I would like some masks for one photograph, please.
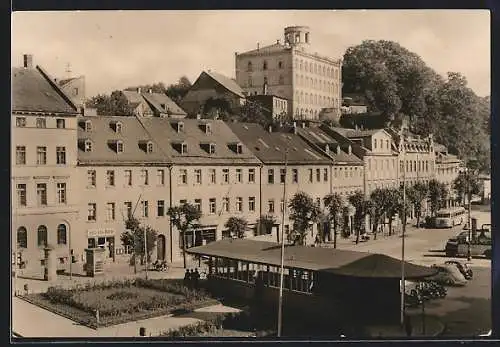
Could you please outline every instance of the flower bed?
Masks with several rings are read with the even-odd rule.
[[[180,310],[187,311],[217,303],[217,301],[210,298],[208,294],[201,290],[194,290],[186,288],[173,281],[163,280],[133,280],[109,282],[70,289],[65,289],[57,287],[50,287],[46,293],[26,295],[25,299],[37,305],[90,327],[106,326],[164,315]]]

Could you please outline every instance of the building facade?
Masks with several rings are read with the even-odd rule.
[[[24,55],[24,67],[12,69],[12,137],[11,154],[12,158],[11,169],[13,250],[21,253],[23,271],[32,272],[38,275],[43,274],[44,250],[47,246],[54,249],[60,266],[65,266],[69,260],[71,245],[71,237],[78,233],[78,184],[76,176],[77,153],[76,149],[78,109],[52,78],[39,66],[34,66],[32,55]]]
[[[449,193],[449,198],[447,204],[449,206],[457,205],[456,204],[455,192],[453,188],[453,182],[458,176],[460,172],[463,162],[455,155],[451,154],[445,146],[435,142],[434,148],[435,158],[435,179],[440,182],[445,184]]]
[[[260,94],[264,88],[269,94],[273,94],[289,100],[288,109],[288,115],[298,119],[318,119],[322,109],[333,109],[334,114],[340,115],[341,99],[341,60],[324,57],[312,52],[310,48],[311,36],[309,28],[304,26],[293,26],[284,29],[284,44],[278,40],[275,44],[263,47],[258,45],[257,49],[241,53],[235,53],[236,81],[248,95]]]
[[[288,100],[278,96],[272,95],[263,94],[261,95],[253,95],[247,96],[246,101],[249,102],[253,102],[259,104],[265,112],[269,115],[269,119],[275,119],[277,120],[286,118],[288,114]]]
[[[165,94],[161,93],[153,93],[152,90],[143,91],[139,87],[136,91],[128,91],[126,90],[122,92],[134,110],[134,114],[141,117],[151,117],[184,118],[186,117],[187,113]]]
[[[209,71],[203,71],[183,98],[181,102],[181,107],[190,115],[197,115],[203,113],[207,101],[211,100],[217,102],[224,102],[228,108],[235,112],[245,103],[245,94],[241,87],[232,79],[216,72],[208,70]]]

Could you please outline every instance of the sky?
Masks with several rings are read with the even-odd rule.
[[[174,83],[184,74],[193,82],[203,70],[212,70],[234,78],[234,53],[255,49],[258,43],[262,46],[275,43],[279,38],[283,43],[283,31],[286,26],[303,25],[310,27],[311,51],[334,58],[341,58],[347,48],[359,44],[364,40],[391,40],[416,53],[433,69],[444,76],[448,71],[461,72],[467,79],[470,87],[480,96],[490,95],[490,13],[484,10],[375,10],[255,11],[97,11],[15,12],[12,16],[12,35],[11,66],[22,66],[22,54],[33,54],[34,64],[40,65],[54,77],[66,78],[69,63],[72,76],[85,75],[87,97],[133,86],[157,82]]]

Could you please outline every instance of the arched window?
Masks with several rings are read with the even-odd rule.
[[[19,248],[27,248],[27,231],[25,227],[19,227],[17,230],[17,244]]]
[[[66,225],[64,224],[59,224],[57,230],[57,244],[62,245],[66,245],[67,243],[67,232]]]
[[[116,149],[117,153],[123,153],[124,149],[123,141],[119,140],[116,143]]]
[[[326,74],[326,68],[327,67],[323,66],[323,70],[322,73],[324,77]]]
[[[268,67],[267,62],[268,61],[264,61],[263,64],[263,70],[267,70]]]
[[[43,225],[40,225],[37,230],[37,242],[38,246],[47,246],[47,227]]]
[[[309,33],[305,33],[305,42],[308,43],[309,43]]]
[[[315,62],[314,67],[314,73],[317,73],[317,65]]]
[[[279,83],[280,85],[284,84],[284,78],[281,74],[279,77]]]
[[[283,64],[280,60],[278,63],[278,68],[281,69],[283,68]]]
[[[254,71],[253,70],[252,62],[248,62],[247,69],[247,71],[252,72],[250,71]]]

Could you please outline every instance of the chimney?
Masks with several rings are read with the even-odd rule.
[[[141,88],[137,88],[137,93],[141,94],[139,93],[141,93]]]
[[[23,59],[24,63],[23,64],[24,68],[33,68],[33,56],[30,54],[25,54],[23,55]]]

